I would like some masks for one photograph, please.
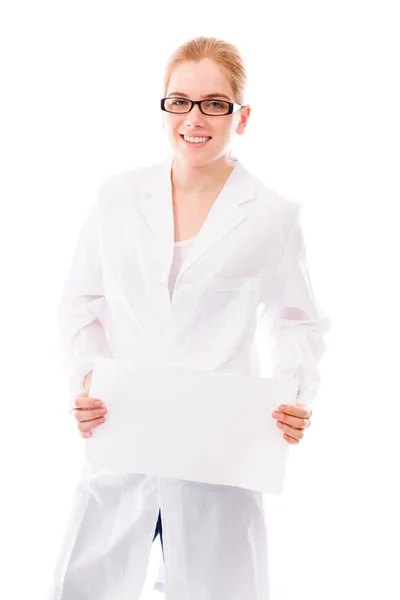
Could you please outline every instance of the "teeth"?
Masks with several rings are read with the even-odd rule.
[[[209,137],[193,137],[183,136],[186,142],[187,141],[197,143],[204,142],[211,138]]]

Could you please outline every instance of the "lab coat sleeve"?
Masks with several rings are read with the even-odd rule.
[[[331,327],[331,322],[325,312],[318,306],[314,294],[307,263],[305,242],[300,218],[301,204],[294,201],[294,220],[276,271],[263,304],[264,316],[268,318],[272,337],[271,377],[298,376],[299,385],[297,402],[309,405],[315,398],[321,383],[319,363],[326,350],[324,335]]]
[[[98,197],[89,210],[83,225],[80,231],[58,309],[58,328],[60,344],[69,390],[71,403],[75,396],[84,390],[83,381],[86,374],[93,369],[96,360],[103,357],[111,358],[112,356],[106,331],[109,315],[103,287],[103,272],[100,251],[100,237],[102,213],[101,201],[105,191],[105,182],[99,189]]]

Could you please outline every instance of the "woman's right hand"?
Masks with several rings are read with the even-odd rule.
[[[85,390],[75,397],[73,408],[71,413],[77,422],[78,429],[81,433],[81,438],[87,438],[92,434],[91,429],[100,425],[105,421],[105,416],[107,409],[103,405],[101,400],[89,397],[90,387],[88,386]],[[100,405],[95,404],[100,401]]]

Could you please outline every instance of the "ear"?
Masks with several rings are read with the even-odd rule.
[[[246,105],[245,107],[240,110],[240,120],[238,124],[236,132],[240,135],[244,133],[250,115],[251,109],[249,105]]]

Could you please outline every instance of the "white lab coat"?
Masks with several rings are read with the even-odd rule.
[[[300,203],[273,190],[248,171],[239,159],[212,207],[183,264],[171,300],[167,283],[173,256],[174,228],[170,173],[173,155],[169,155],[163,162],[115,174],[103,183],[81,230],[59,308],[60,339],[68,375],[70,403],[83,388],[83,378],[100,356],[127,359],[138,365],[165,364],[260,375],[260,354],[254,337],[260,330],[273,344],[270,376],[294,374],[300,375],[299,402],[312,403],[320,383],[318,364],[326,348],[323,337],[331,322],[315,301],[307,267],[304,240],[300,220]],[[140,600],[158,514],[161,507],[165,557],[155,589],[164,589],[167,600],[268,600],[269,590],[267,534],[262,494],[241,488],[134,474],[91,474],[89,465],[84,465],[55,571],[50,600]],[[165,587],[161,575],[165,566]]]

